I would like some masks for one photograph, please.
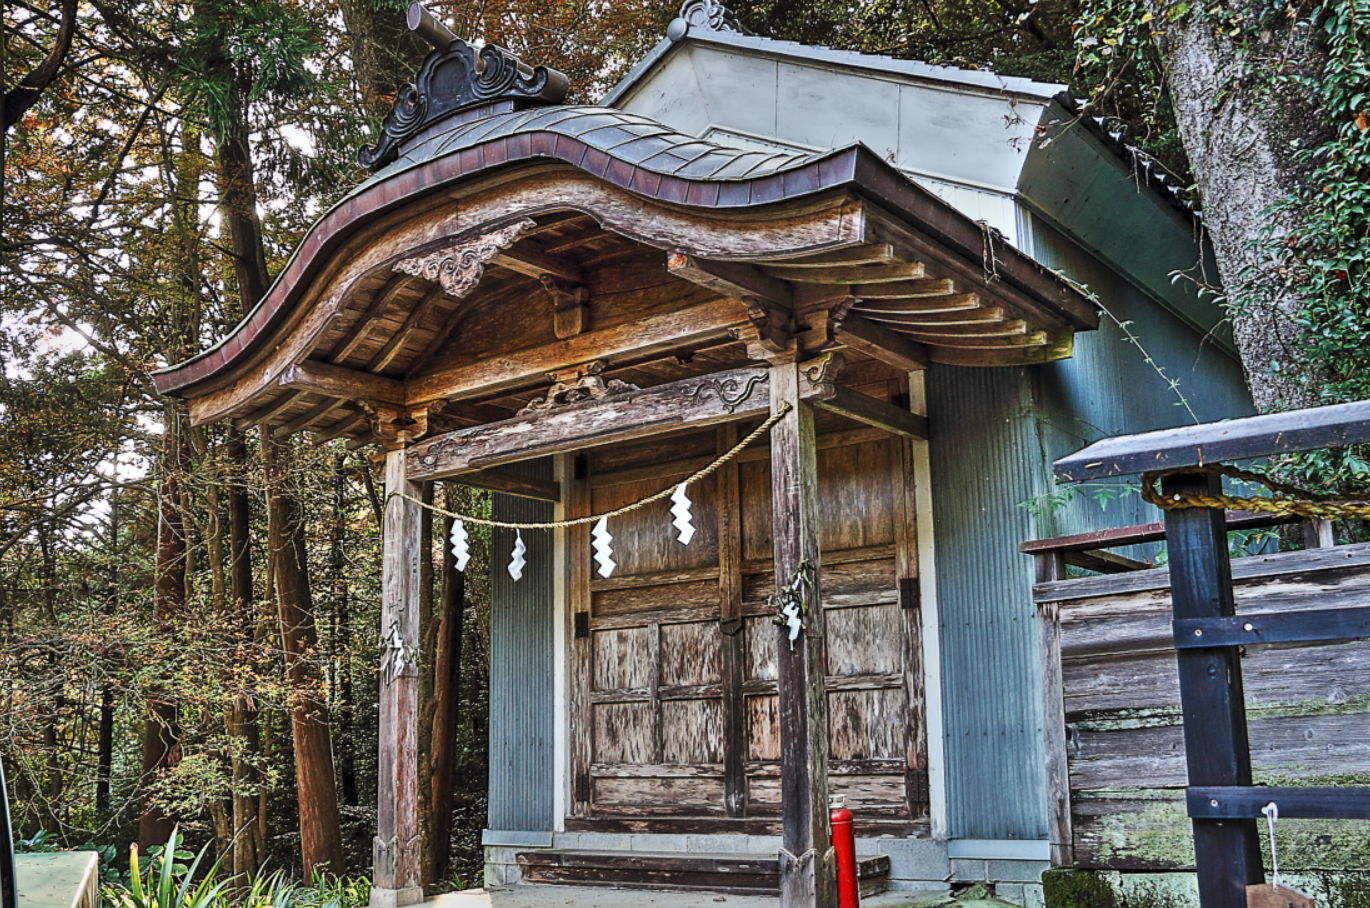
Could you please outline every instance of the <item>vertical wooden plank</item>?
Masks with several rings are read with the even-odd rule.
[[[383,582],[381,632],[384,646],[379,697],[378,833],[373,842],[374,879],[370,902],[372,908],[390,908],[423,902],[420,874],[421,852],[418,812],[417,712],[421,536],[423,520],[419,505],[397,496],[397,492],[419,497],[419,486],[406,478],[406,451],[393,449],[386,455],[383,542]]]
[[[590,590],[591,556],[590,525],[578,525],[565,530],[566,557],[567,637],[570,642],[569,667],[570,705],[569,729],[571,765],[571,789],[568,801],[570,816],[587,817],[591,811],[591,791],[590,768],[593,758],[593,706],[590,700],[593,636],[589,623],[591,605]],[[564,454],[560,473],[563,479],[562,498],[567,519],[589,515],[591,502],[586,458]]]
[[[912,443],[909,439],[891,436],[891,490],[894,497],[893,505],[896,579],[898,586],[903,642],[903,683],[906,699],[907,731],[906,752],[908,769],[927,772],[927,739],[922,642],[922,620],[916,522],[916,477],[914,473]],[[919,817],[924,811],[925,786],[909,784],[905,790],[911,818]]]
[[[1061,661],[1060,603],[1039,603],[1038,616],[1040,661],[1042,666],[1042,707],[1048,805],[1048,828],[1052,866],[1068,867],[1074,864],[1073,836]],[[1061,552],[1050,552],[1035,556],[1036,579],[1038,583],[1065,579],[1065,561]]]
[[[1181,650],[1177,654],[1189,786],[1250,786],[1252,779],[1240,659],[1237,646]],[[1224,514],[1221,509],[1195,508],[1166,511],[1166,525],[1173,610],[1175,619],[1227,616],[1235,614]],[[1201,908],[1246,908],[1245,886],[1265,882],[1256,820],[1193,820]],[[1162,478],[1162,490],[1165,497],[1221,493],[1221,478],[1210,474],[1176,474]]]
[[[1324,518],[1304,518],[1300,521],[1306,549],[1335,547],[1335,530],[1332,521]]]
[[[659,695],[661,672],[661,624],[654,621],[647,624],[648,672],[647,683],[651,724],[649,744],[650,763],[658,764],[662,763],[663,745],[663,725],[662,706]]]
[[[785,626],[776,628],[782,773],[782,846],[780,854],[781,908],[836,908],[835,861],[830,841],[827,798],[828,709],[824,683],[826,669],[824,622],[818,566],[820,562],[815,437],[813,408],[799,398],[800,373],[797,363],[774,363],[770,371],[771,411],[777,414],[786,403],[792,408],[771,430],[774,555],[777,591],[792,579],[806,560],[814,569],[805,629],[792,649]]]
[[[726,811],[730,818],[746,817],[745,751],[747,746],[742,686],[744,670],[742,599],[742,551],[740,478],[736,461],[731,461],[716,472],[719,572],[720,624],[722,634],[720,667],[723,692],[723,741]],[[736,424],[728,424],[717,429],[717,449],[719,453],[729,450],[739,440]]]

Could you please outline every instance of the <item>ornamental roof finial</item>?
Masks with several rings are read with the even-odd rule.
[[[669,25],[667,35],[673,41],[678,41],[685,37],[692,28],[708,31],[750,34],[738,21],[732,11],[717,0],[686,0],[675,19]]]
[[[378,144],[360,151],[359,164],[374,172],[396,159],[401,145],[427,127],[458,112],[500,101],[511,101],[515,108],[560,103],[566,96],[569,84],[565,74],[545,67],[530,67],[505,49],[489,44],[476,50],[452,32],[417,1],[410,6],[407,19],[410,30],[433,46],[414,81],[400,88],[393,109],[384,122]]]

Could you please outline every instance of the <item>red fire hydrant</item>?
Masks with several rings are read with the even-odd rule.
[[[844,799],[840,796],[833,796],[830,800],[830,820],[837,867],[837,887],[839,908],[859,908],[859,886],[852,813],[844,807]]]

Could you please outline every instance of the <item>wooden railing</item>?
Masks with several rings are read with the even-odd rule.
[[[1116,559],[1099,557],[1099,550],[1146,540],[1135,530],[1029,544],[1038,566],[1034,596],[1042,616],[1043,704],[1052,804],[1053,859],[1072,862],[1083,843],[1084,810],[1072,813],[1072,792],[1086,773],[1083,734],[1067,735],[1069,713],[1090,716],[1090,733],[1114,736],[1110,759],[1122,767],[1113,787],[1143,792],[1185,785],[1182,813],[1168,812],[1167,824],[1186,814],[1191,820],[1201,908],[1246,908],[1249,886],[1265,886],[1257,821],[1263,807],[1274,800],[1282,818],[1370,818],[1370,787],[1255,786],[1253,774],[1253,732],[1259,732],[1256,755],[1316,777],[1297,752],[1301,738],[1247,716],[1260,697],[1256,659],[1241,656],[1311,646],[1325,649],[1318,662],[1336,661],[1329,648],[1353,646],[1352,653],[1338,652],[1347,668],[1337,679],[1368,674],[1365,645],[1346,642],[1370,637],[1370,609],[1363,606],[1370,586],[1370,545],[1333,547],[1330,527],[1321,521],[1306,524],[1307,550],[1229,560],[1227,514],[1207,506],[1165,510],[1166,569],[1120,569]],[[1054,464],[1057,479],[1069,483],[1159,471],[1162,501],[1221,500],[1222,484],[1212,465],[1370,440],[1370,402],[1263,416],[1101,441]],[[1290,703],[1310,700],[1300,661],[1284,660],[1276,674]],[[1067,702],[1075,690],[1131,710],[1126,721],[1100,722],[1098,702],[1091,711]],[[1328,711],[1325,695],[1321,708],[1300,716],[1287,705],[1265,718],[1308,721],[1331,715],[1339,721],[1356,710]],[[1093,555],[1093,569],[1113,571],[1101,577],[1066,579],[1065,567]],[[1114,804],[1114,833],[1149,809],[1118,810]],[[1370,749],[1362,722],[1347,751]],[[1116,746],[1125,732],[1144,739],[1134,750]],[[1071,679],[1072,661],[1083,655],[1087,674]],[[1363,772],[1367,753],[1359,752],[1346,773]],[[1119,852],[1116,834],[1109,853]],[[1321,741],[1321,753],[1335,753]]]

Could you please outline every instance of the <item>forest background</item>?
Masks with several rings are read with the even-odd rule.
[[[381,494],[371,452],[334,442],[310,446],[244,423],[191,428],[179,403],[156,396],[148,375],[215,343],[260,299],[312,221],[365,176],[355,162],[424,52],[405,32],[402,0],[8,0],[0,56],[5,88],[0,160],[0,743],[18,834],[28,847],[97,845],[125,868],[129,844],[163,843],[174,826],[220,859],[227,876],[270,869],[366,875],[374,830]],[[732,8],[751,31],[772,37],[1061,82],[1134,151],[1138,166],[1168,170],[1173,190],[1200,206],[1217,248],[1222,280],[1204,288],[1228,306],[1256,401],[1265,409],[1370,397],[1362,350],[1370,340],[1370,136],[1370,0],[739,0]],[[433,526],[422,599],[421,789],[427,882],[478,882],[487,766],[489,596],[479,551],[468,576],[456,573]],[[460,35],[505,46],[526,61],[568,73],[574,101],[593,102],[662,36],[676,6],[636,0],[434,0],[429,6]],[[1370,473],[1358,451],[1313,458],[1296,467],[1310,483],[1344,488]],[[431,493],[467,510],[489,507],[482,494],[449,483]]]

